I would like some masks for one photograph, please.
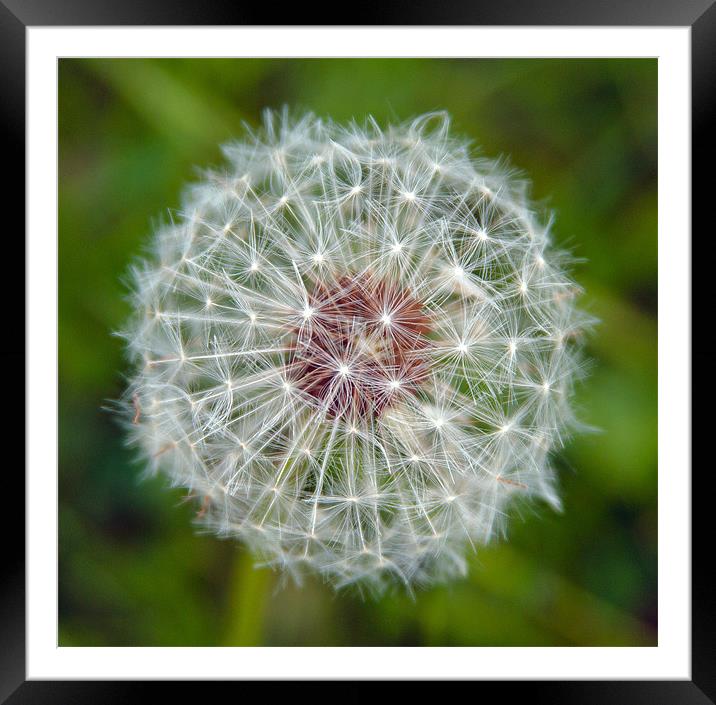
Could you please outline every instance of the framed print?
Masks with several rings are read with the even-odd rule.
[[[9,703],[141,700],[145,680],[200,690],[210,681],[474,680],[479,688],[508,688],[543,702],[713,702],[715,697],[713,596],[707,576],[709,472],[691,470],[691,369],[709,369],[702,348],[691,363],[691,325],[707,297],[692,296],[691,229],[703,229],[714,109],[716,11],[707,1],[657,7],[548,4],[447,10],[415,6],[415,21],[403,26],[391,10],[353,26],[271,26],[222,4],[137,7],[4,1],[0,6],[9,213],[24,213],[26,278],[26,318],[13,301],[12,342],[26,326],[27,355],[8,351],[6,363],[26,370],[26,478],[8,470],[6,529],[8,553],[0,698]]]

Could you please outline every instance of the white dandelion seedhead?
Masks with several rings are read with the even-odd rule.
[[[310,568],[339,586],[354,583],[382,586],[396,579],[409,585],[442,579],[464,572],[467,547],[488,542],[501,527],[509,504],[516,497],[539,497],[558,507],[550,456],[574,425],[569,399],[579,367],[576,337],[590,321],[574,307],[577,288],[564,272],[565,255],[553,249],[548,225],[537,219],[524,185],[491,161],[472,159],[466,144],[449,136],[447,116],[434,113],[384,130],[372,122],[344,127],[308,115],[299,119],[268,113],[262,130],[224,148],[228,166],[208,173],[185,194],[181,213],[155,234],[153,257],[134,271],[134,296],[138,314],[125,335],[138,368],[127,393],[133,439],[150,465],[198,498],[199,520],[222,535],[239,538],[266,562],[298,575]]]

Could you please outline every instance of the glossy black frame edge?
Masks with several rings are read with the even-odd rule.
[[[364,5],[354,17],[361,24],[404,24],[407,17],[412,24],[692,26],[692,139],[697,148],[692,150],[692,230],[710,235],[713,230],[712,188],[716,146],[713,136],[716,119],[716,5],[713,0],[637,0],[576,2],[568,0],[509,0],[481,5],[470,3],[437,6],[432,0],[399,0],[386,5]],[[63,25],[175,25],[264,24],[268,13],[247,10],[233,0],[205,0],[201,4],[171,0],[125,0],[120,4],[88,0],[0,0],[0,75],[3,94],[0,107],[7,205],[24,203],[25,67],[25,30],[26,26]],[[704,705],[716,702],[716,600],[710,579],[711,563],[704,558],[713,552],[713,524],[707,503],[711,502],[713,481],[702,465],[692,477],[692,555],[702,559],[692,563],[692,681],[525,681],[475,683],[483,696],[487,687],[538,703],[604,703]],[[3,578],[0,589],[0,701],[10,705],[50,703],[133,703],[156,698],[159,688],[181,688],[183,696],[204,695],[206,687],[232,687],[232,683],[97,681],[25,681],[25,550],[18,526],[24,526],[24,480],[9,461],[3,487],[8,498],[0,517],[3,540]],[[3,363],[25,371],[24,314],[9,307],[15,352],[0,351]],[[333,683],[345,702],[357,702],[371,683],[348,684]],[[692,281],[709,283],[707,257],[692,258]],[[24,209],[6,209],[5,216],[14,213],[17,222],[6,233],[24,232]],[[714,358],[706,346],[697,347],[692,364],[704,366]],[[17,246],[17,263],[26,261],[20,238],[10,236],[5,242]],[[698,310],[709,298],[693,296],[692,320],[698,320]],[[16,398],[25,398],[20,375],[13,375]],[[5,278],[22,277],[25,268],[16,266]],[[305,695],[314,684],[298,684]],[[700,417],[694,414],[694,423],[704,424]],[[287,684],[278,682],[270,684],[279,689]],[[13,404],[14,419],[19,405]],[[383,682],[381,688],[394,686]]]

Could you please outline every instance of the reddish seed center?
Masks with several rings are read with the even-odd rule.
[[[425,380],[428,373],[426,349],[428,345],[427,334],[430,330],[430,321],[418,299],[405,289],[383,281],[375,281],[366,275],[361,277],[344,276],[334,283],[317,285],[311,295],[304,323],[297,332],[289,366],[291,378],[297,386],[333,418],[345,415],[355,419],[378,417],[387,406],[397,398],[410,393]]]

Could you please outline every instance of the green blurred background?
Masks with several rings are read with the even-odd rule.
[[[657,60],[248,60],[222,59],[118,60],[64,59],[59,61],[59,616],[59,645],[647,645],[656,643],[657,587]],[[115,418],[101,407],[121,393],[125,368],[121,340],[111,335],[129,315],[122,278],[166,209],[178,207],[181,185],[195,177],[195,167],[220,163],[219,143],[242,135],[242,120],[257,126],[262,108],[287,105],[344,120],[372,113],[380,122],[441,108],[453,114],[455,131],[473,138],[488,156],[506,155],[533,178],[535,197],[556,210],[556,239],[586,261],[574,273],[587,292],[583,304],[603,321],[588,346],[594,369],[578,395],[583,419],[602,431],[575,439],[559,459],[565,511],[561,516],[542,506],[513,518],[509,540],[478,551],[466,579],[408,596],[399,591],[375,600],[349,592],[335,594],[317,580],[282,589],[274,572],[253,569],[250,557],[237,544],[197,534],[191,524],[195,509],[160,479],[142,482]]]

